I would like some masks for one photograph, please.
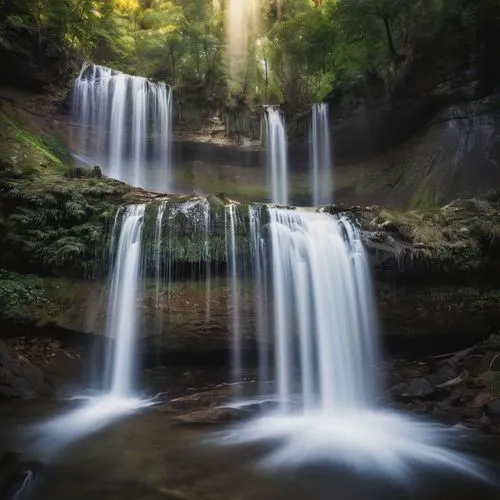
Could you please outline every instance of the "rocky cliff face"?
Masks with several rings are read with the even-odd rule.
[[[497,290],[500,214],[498,197],[458,201],[439,209],[402,212],[375,207],[353,207],[346,212],[339,206],[328,207],[332,213],[345,212],[358,221],[371,259],[382,330],[387,340],[395,339],[430,338],[435,342],[461,343],[465,339],[478,339],[500,328],[497,311],[500,306],[500,294]],[[157,214],[160,203],[149,193],[132,191],[127,195],[137,201],[148,202],[143,233],[143,279],[139,301],[141,332],[148,346],[166,354],[179,353],[189,354],[223,352],[227,350],[231,335],[228,288],[225,273],[226,259],[223,199],[176,198],[166,202],[162,228],[162,253],[157,255],[155,237]],[[24,324],[28,329],[38,325],[52,325],[67,330],[105,336],[109,298],[108,277],[110,269],[106,251],[82,253],[76,262],[73,253],[61,252],[59,265],[47,264],[43,253],[23,248],[24,266],[15,258],[6,259],[3,264],[11,268],[0,275],[0,300],[5,325]],[[251,278],[243,274],[240,294],[243,341],[247,351],[256,351],[255,301]],[[250,269],[248,207],[241,204],[238,208],[237,255],[242,268]],[[207,203],[210,208],[210,281],[206,280],[205,228],[200,222]],[[102,226],[105,249],[111,240],[109,218],[91,222]],[[157,284],[154,278],[160,268],[161,276],[170,276]],[[38,274],[25,274],[27,262]],[[116,198],[113,202],[116,209],[126,199]],[[22,220],[20,229],[31,234]],[[11,238],[15,236],[15,226],[10,226]],[[265,211],[261,223],[265,232]],[[78,183],[78,179],[65,182]],[[84,231],[82,244],[86,243]]]
[[[471,196],[499,188],[500,120],[499,110],[500,68],[495,48],[498,44],[500,30],[496,19],[478,29],[475,37],[467,36],[456,27],[438,40],[422,40],[414,50],[415,56],[397,85],[387,89],[379,82],[364,82],[361,86],[341,95],[333,94],[330,100],[332,115],[332,138],[335,166],[335,200],[342,203],[368,205],[373,203],[410,208],[442,205],[458,198]],[[240,140],[239,145],[226,140],[225,149],[213,143],[220,141],[220,134],[201,127],[199,136],[191,134],[191,141],[179,142],[176,156],[183,169],[178,174],[180,186],[187,189],[197,188],[210,192],[212,178],[216,178],[222,187],[247,199],[261,199],[265,195],[265,157],[256,143]],[[292,172],[293,204],[309,204],[307,133],[308,124],[307,113],[299,119],[292,117],[294,134],[291,138],[289,158]],[[245,129],[258,130],[258,123]],[[205,141],[201,147],[195,144],[200,140]]]

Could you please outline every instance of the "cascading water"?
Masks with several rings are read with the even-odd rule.
[[[316,409],[326,412],[366,407],[373,404],[374,392],[371,387],[373,378],[371,371],[375,358],[372,304],[366,292],[370,289],[362,247],[356,244],[355,231],[347,218],[338,219],[323,213],[281,209],[269,207],[271,244],[271,267],[273,272],[275,359],[279,403],[282,410],[287,411],[292,408],[296,386],[300,387],[299,407],[306,413]],[[294,380],[294,359],[300,359],[298,380]]]
[[[266,242],[262,235],[262,226],[261,222],[263,207],[259,205],[249,205],[249,222],[251,253],[252,267],[254,279],[254,304],[256,313],[258,344],[259,367],[258,372],[259,394],[263,396],[267,395],[270,370],[269,345],[269,321],[267,308],[269,295],[268,290],[267,269],[266,254],[267,256]]]
[[[310,172],[312,191],[312,205],[317,206],[331,204],[333,187],[332,178],[332,165],[331,146],[328,103],[320,103],[312,105],[312,111],[310,131]]]
[[[204,205],[204,214],[203,218],[204,222],[204,239],[205,237],[204,246],[205,268],[205,321],[207,324],[210,320],[211,314],[211,296],[212,286],[211,265],[210,246],[211,216],[210,211],[211,209],[210,204],[207,199]]]
[[[163,275],[162,271],[163,253],[163,233],[162,228],[164,214],[167,206],[167,202],[163,201],[158,208],[155,229],[155,240],[154,244],[155,262],[155,305],[158,309],[160,305],[160,293]]]
[[[137,310],[138,286],[140,275],[141,238],[145,211],[145,205],[132,205],[127,208],[123,216],[122,226],[117,251],[117,255],[112,277],[109,313],[108,336],[114,340],[112,361],[109,370],[111,374],[110,395],[118,399],[131,397],[133,393],[135,360],[134,354],[137,340]]]
[[[209,327],[212,285],[211,266],[211,236],[212,224],[210,203],[207,198],[201,197],[177,202],[173,200],[162,202],[158,207],[155,230],[154,243],[152,247],[152,262],[155,272],[156,305],[159,318],[158,325],[160,331],[164,330],[163,326],[164,310],[171,312],[172,285],[177,278],[182,278],[182,273],[186,271],[175,265],[174,259],[181,260],[185,259],[191,262],[189,273],[194,283],[204,279],[205,305],[205,316],[203,320],[204,327]],[[189,242],[179,246],[179,241],[188,236]]]
[[[270,170],[271,202],[281,205],[288,205],[288,168],[286,131],[284,115],[279,108],[268,106],[265,113],[267,146],[268,153],[268,169]]]
[[[99,430],[125,414],[150,403],[134,398],[134,381],[136,362],[138,290],[140,278],[140,272],[142,233],[145,211],[145,205],[131,205],[120,211],[115,218],[114,235],[121,221],[121,226],[111,278],[107,334],[113,340],[108,358],[107,374],[108,386],[107,390],[102,396],[90,399],[89,404],[67,414],[35,427],[33,445],[44,454],[56,453],[69,444]]]
[[[242,358],[240,322],[240,291],[238,275],[238,269],[236,231],[237,220],[236,205],[232,203],[225,206],[225,228],[227,253],[228,271],[230,294],[230,301],[232,336],[232,353],[231,360],[232,378],[233,382],[241,382],[242,378]]]
[[[162,83],[154,83],[145,78],[124,74],[102,66],[90,65],[84,67],[75,82],[73,90],[73,112],[79,127],[79,138],[76,156],[87,163],[97,164],[101,165],[105,174],[134,185],[157,191],[167,191],[171,189],[171,139],[172,117],[172,95],[169,87]]]
[[[347,467],[355,473],[387,476],[396,481],[409,481],[413,470],[419,466],[453,471],[474,476],[483,480],[487,479],[482,469],[465,455],[454,449],[462,436],[457,429],[421,421],[381,407],[378,401],[379,392],[374,371],[378,356],[378,338],[367,261],[359,232],[347,217],[336,217],[329,214],[299,209],[292,210],[268,206],[267,242],[263,228],[259,230],[254,211],[251,245],[257,286],[262,287],[263,279],[257,277],[267,256],[270,284],[269,288],[272,292],[270,319],[273,343],[277,409],[270,414],[238,426],[218,437],[226,444],[269,442],[276,447],[262,462],[267,467],[293,467],[309,463],[328,463]],[[266,241],[264,250],[256,248],[259,240]],[[258,370],[267,370],[267,364],[261,360]]]

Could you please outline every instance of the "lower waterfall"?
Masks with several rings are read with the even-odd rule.
[[[379,357],[377,322],[375,317],[367,259],[358,230],[348,217],[302,209],[287,209],[270,206],[267,210],[269,223],[261,227],[258,211],[250,209],[251,241],[257,295],[270,298],[269,304],[257,304],[257,328],[265,328],[257,338],[261,341],[259,371],[265,370],[266,376],[269,368],[267,340],[269,334],[274,355],[274,395],[261,394],[257,400],[274,404],[275,410],[216,435],[216,442],[228,445],[251,443],[266,443],[266,449],[272,449],[262,461],[264,468],[287,468],[310,464],[331,464],[373,476],[388,476],[391,480],[405,482],[411,480],[411,472],[419,467],[448,470],[485,479],[482,469],[471,459],[455,449],[463,433],[460,429],[424,421],[384,407],[380,399],[380,392],[375,370]],[[262,374],[259,374],[259,388],[263,387]],[[256,404],[254,399],[247,402],[249,407]],[[245,403],[240,401],[237,406],[244,407]]]
[[[270,250],[274,303],[273,322],[277,392],[280,408],[285,412],[293,406],[295,386],[300,394],[298,403],[303,413],[318,409],[324,412],[373,406],[375,397],[373,368],[376,357],[376,323],[374,319],[367,264],[363,249],[352,223],[346,218],[337,218],[327,214],[270,207],[269,212]],[[294,369],[296,359],[300,368]]]
[[[106,369],[107,389],[103,394],[96,397],[84,398],[90,400],[84,406],[40,425],[34,427],[34,447],[49,455],[59,452],[71,443],[99,430],[128,413],[151,403],[135,397],[134,382],[136,370],[138,323],[137,313],[140,273],[142,234],[146,205],[130,205],[116,215],[113,230],[113,240],[119,226],[120,230],[111,276],[107,334],[112,340]]]
[[[459,473],[484,480],[488,479],[481,465],[458,450],[466,433],[463,428],[442,425],[397,411],[383,401],[383,392],[377,376],[381,362],[378,331],[368,261],[360,232],[351,216],[310,209],[252,205],[243,210],[240,203],[212,204],[205,197],[173,200],[160,199],[150,205],[131,205],[121,208],[115,218],[111,241],[112,262],[110,276],[107,335],[112,341],[105,378],[105,393],[89,399],[83,406],[38,426],[33,444],[44,455],[54,453],[142,407],[153,404],[151,400],[138,398],[136,357],[141,319],[139,303],[145,307],[144,289],[148,281],[153,310],[176,316],[174,305],[176,279],[197,279],[202,287],[199,304],[209,300],[213,287],[210,263],[227,263],[227,292],[219,303],[230,306],[226,321],[230,336],[231,388],[224,405],[249,416],[258,407],[258,416],[216,434],[210,441],[229,445],[264,444],[265,455],[260,463],[267,469],[330,464],[358,475],[384,476],[395,482],[406,482],[421,468]],[[248,271],[252,272],[258,367],[249,378],[246,368],[254,368],[248,349],[252,323],[248,315],[246,281]],[[218,330],[203,330],[210,315],[218,316],[220,311],[205,312],[195,305],[196,327],[202,335],[219,334]]]
[[[113,397],[120,398],[130,397],[133,392],[135,365],[135,355],[137,340],[137,332],[138,286],[140,275],[141,240],[145,209],[145,205],[131,205],[125,210],[118,244],[116,260],[112,275],[108,327],[108,337],[112,338],[115,343],[112,347],[111,362],[107,372],[111,374],[109,392]]]

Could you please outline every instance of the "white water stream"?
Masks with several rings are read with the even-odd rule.
[[[276,409],[272,412],[219,434],[216,439],[225,444],[266,443],[272,450],[261,462],[265,468],[295,467],[307,464],[330,464],[347,467],[351,472],[374,476],[386,476],[395,481],[411,481],[415,472],[423,467],[470,475],[486,481],[485,473],[473,460],[455,449],[466,435],[462,429],[427,422],[382,407],[376,370],[379,338],[374,310],[367,260],[359,232],[349,218],[330,215],[309,210],[268,207],[269,223],[265,237],[255,212],[251,218],[253,267],[259,294],[266,294],[269,287],[272,292],[270,315],[270,333],[274,344],[275,394],[264,398],[276,402]],[[259,370],[267,370],[267,339],[265,335],[258,335],[259,342],[266,342],[259,350],[264,359],[260,359]],[[262,271],[267,256],[270,285],[263,288]],[[265,241],[268,251],[257,249]],[[266,322],[257,319],[258,329]],[[253,403],[263,399],[261,394]]]
[[[312,205],[316,207],[323,205],[327,205],[332,203],[332,192],[333,188],[332,173],[332,160],[329,115],[329,108],[327,103],[320,103],[312,105],[312,111],[310,131],[310,172],[312,192]]]
[[[77,158],[84,159],[86,163],[100,165],[104,174],[131,184],[152,190],[165,192],[171,190],[171,160],[172,94],[169,87],[163,83],[155,83],[145,78],[124,74],[103,66],[89,65],[83,68],[73,87],[73,114],[78,125],[79,134],[75,154]]]
[[[93,398],[79,398],[88,400],[84,406],[35,427],[32,446],[43,455],[53,455],[70,444],[108,425],[122,416],[151,403],[137,398],[135,382],[137,356],[138,326],[138,304],[140,276],[142,233],[146,205],[130,205],[120,212],[115,219],[114,233],[121,221],[121,227],[116,248],[116,255],[111,277],[107,335],[112,340],[106,368],[108,387],[103,395]]]
[[[373,386],[377,336],[372,302],[369,296],[370,285],[362,246],[357,244],[356,232],[347,218],[338,219],[327,214],[307,211],[269,208],[274,305],[274,327],[278,397],[282,411],[291,409],[297,385],[301,394],[299,405],[304,413],[319,409],[324,412],[364,407],[373,404],[375,393]],[[299,369],[297,374],[295,360],[299,360]]]
[[[242,352],[240,316],[240,289],[238,269],[236,232],[238,220],[237,217],[236,205],[233,203],[225,206],[225,227],[228,270],[228,282],[230,293],[230,302],[229,306],[231,321],[231,360],[232,382],[240,382],[242,379]]]
[[[110,396],[119,399],[131,397],[134,392],[134,381],[137,339],[138,307],[138,290],[140,275],[141,237],[145,211],[145,205],[130,205],[124,213],[118,246],[116,261],[112,276],[108,328],[108,336],[114,340],[112,362],[108,369],[111,374]]]
[[[271,201],[277,204],[286,206],[288,203],[288,159],[286,131],[284,114],[280,109],[272,106],[267,106],[265,114],[267,141],[268,168],[270,172]]]

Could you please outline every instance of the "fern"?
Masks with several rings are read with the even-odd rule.
[[[57,257],[58,263],[62,264],[68,260],[72,260],[82,256],[86,254],[87,248],[85,244],[81,242],[78,238],[72,237],[65,237],[58,240],[57,245]]]
[[[87,212],[87,208],[86,204],[83,204],[79,201],[71,200],[65,203],[65,208],[67,215],[76,219],[81,219],[85,216]]]

